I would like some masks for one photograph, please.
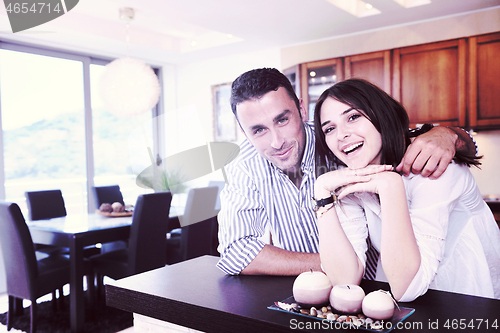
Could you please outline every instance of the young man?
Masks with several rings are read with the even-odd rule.
[[[302,101],[298,99],[288,79],[276,69],[263,68],[249,71],[237,78],[232,85],[231,106],[237,120],[247,139],[242,143],[239,156],[226,169],[228,183],[221,193],[221,210],[218,216],[219,224],[219,250],[221,258],[217,266],[228,274],[257,274],[296,275],[308,270],[321,270],[318,249],[318,232],[311,198],[314,194],[315,171],[314,167],[314,132],[311,124],[305,123],[306,113]],[[398,168],[406,174],[412,172],[436,178],[442,174],[455,154],[457,148],[475,155],[475,145],[466,132],[442,127],[437,127],[414,140]],[[269,229],[273,245],[267,244],[261,239]]]

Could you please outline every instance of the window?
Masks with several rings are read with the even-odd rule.
[[[5,185],[5,193],[8,200],[20,203],[24,201],[24,192],[28,190],[38,190],[58,188],[64,192],[66,206],[68,213],[82,211],[86,197],[85,137],[83,79],[82,62],[7,50],[0,50],[0,89],[3,138]]]
[[[118,117],[108,112],[105,107],[100,96],[100,79],[106,68],[102,65],[90,64],[90,70],[92,105],[94,168],[94,184],[98,186],[119,184],[126,204],[135,204],[135,200],[139,194],[144,193],[143,189],[136,185],[136,178],[138,174],[152,164],[148,149],[153,149],[153,137],[152,110],[140,115],[132,117]]]
[[[5,43],[0,43],[0,104],[1,128],[0,163],[1,199],[18,203],[23,211],[27,210],[23,192],[33,190],[62,189],[68,214],[85,212],[95,208],[88,190],[94,185],[119,184],[123,191],[125,202],[134,204],[137,195],[148,191],[135,185],[135,176],[152,163],[148,148],[152,156],[156,156],[159,144],[154,140],[159,136],[151,118],[158,114],[158,107],[135,118],[121,118],[111,115],[103,108],[99,96],[99,80],[106,62],[84,56]]]

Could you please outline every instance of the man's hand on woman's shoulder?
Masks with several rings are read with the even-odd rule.
[[[411,173],[420,174],[424,177],[428,177],[435,179],[442,175],[455,155],[458,136],[456,132],[449,128],[444,126],[437,126],[415,138],[412,143],[408,148],[402,160],[395,170],[402,171],[405,176]]]

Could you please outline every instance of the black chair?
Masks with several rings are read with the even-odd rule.
[[[181,228],[172,230],[167,236],[167,264],[172,264],[203,255],[209,254],[214,255],[219,254],[216,250],[218,242],[217,234],[218,224],[215,207],[219,189],[217,186],[208,186],[210,187],[194,188],[189,190],[184,213],[183,216],[179,217]]]
[[[23,313],[22,300],[27,299],[31,301],[31,317],[30,332],[34,333],[36,329],[37,299],[45,294],[52,293],[54,306],[56,302],[56,289],[60,289],[60,296],[62,300],[62,287],[70,281],[70,263],[67,257],[60,255],[53,255],[37,260],[30,232],[23,216],[17,204],[0,201],[0,242],[4,260],[7,282],[7,290],[9,306],[7,320],[7,330],[11,329],[14,316]],[[86,270],[87,278],[93,278],[93,274],[89,265]],[[88,283],[89,293],[94,294],[93,283]]]
[[[61,190],[57,189],[58,190],[31,191],[25,192],[26,201],[29,212],[29,219],[33,221],[42,220],[66,216],[67,214],[64,201]],[[64,252],[68,252],[70,250],[61,247],[46,245],[35,244],[35,249],[40,253],[45,253],[49,255],[54,254],[60,254]]]
[[[179,237],[179,243],[175,245],[174,249],[167,240],[167,264],[171,264],[195,258],[204,255],[220,255],[217,251],[218,241],[218,221],[216,216],[200,222],[183,227]],[[174,251],[170,253],[169,251]]]
[[[97,210],[103,203],[107,203],[112,204],[115,202],[119,202],[123,205],[125,205],[122,193],[120,189],[119,185],[111,185],[109,186],[93,186],[93,192],[96,206]],[[112,242],[103,244],[102,243],[101,252],[110,252],[115,250],[124,249],[128,246],[126,241],[116,241]]]
[[[57,190],[31,191],[25,192],[26,200],[29,211],[30,221],[42,220],[66,216],[67,213],[63,196],[61,190],[57,189]],[[69,249],[55,246],[35,244],[36,251],[51,255],[54,254],[65,254],[69,253]],[[84,250],[84,256],[87,257],[100,253],[100,249],[94,246],[87,246]]]
[[[137,199],[133,215],[128,248],[109,252],[96,256],[90,258],[97,276],[98,296],[102,293],[101,288],[103,285],[103,277],[107,276],[114,279],[118,279],[150,270],[162,267],[166,265],[166,259],[164,254],[166,250],[166,243],[165,236],[167,228],[167,221],[170,209],[172,197],[171,192],[157,192],[159,193],[146,194],[140,195]]]
[[[37,191],[25,192],[25,194],[29,211],[29,218],[33,221],[37,220],[41,220],[59,217],[66,216],[67,214],[64,201],[61,190],[46,190],[44,191]]]
[[[113,185],[111,186],[105,186],[93,187],[93,190],[96,204],[96,208],[99,208],[102,203],[109,203],[111,204],[115,202],[120,202],[124,206],[124,200],[119,185]]]

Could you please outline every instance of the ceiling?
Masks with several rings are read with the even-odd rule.
[[[206,58],[270,48],[276,48],[370,30],[399,25],[480,10],[500,5],[500,0],[434,0],[429,4],[406,9],[394,0],[366,0],[382,13],[359,18],[333,5],[332,2],[347,1],[351,3],[355,0],[141,0],[79,0],[78,4],[66,14],[54,20],[22,32],[12,33],[5,7],[0,7],[0,40],[14,40],[34,44],[41,44],[58,48],[71,49],[92,54],[116,57],[127,55],[140,58],[151,63],[178,63],[196,61]],[[119,18],[119,7],[131,7],[135,9],[135,18],[128,23]],[[424,1],[420,0],[397,0],[402,1]]]

